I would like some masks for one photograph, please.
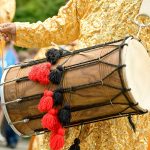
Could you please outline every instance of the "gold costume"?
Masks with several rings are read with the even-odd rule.
[[[15,13],[16,3],[15,5],[15,0],[0,0],[0,23],[9,22],[13,19]]]
[[[67,5],[61,8],[57,16],[50,18],[43,22],[38,22],[33,24],[25,23],[16,23],[17,28],[16,43],[18,46],[27,47],[37,47],[37,48],[50,46],[52,42],[59,44],[67,44],[77,39],[79,41],[76,49],[94,45],[106,42],[123,38],[126,36],[131,35],[136,36],[138,30],[138,26],[133,23],[133,18],[137,15],[141,5],[142,0],[70,0]],[[149,114],[141,116],[135,116],[134,120],[136,124],[137,131],[135,134],[132,130],[128,122],[127,118],[122,118],[100,122],[95,123],[83,126],[82,132],[80,136],[81,142],[81,150],[146,150],[148,145],[148,137],[150,130],[150,123]],[[65,149],[67,150],[70,145],[72,144],[75,137],[78,137],[79,133],[79,127],[75,127],[69,129],[66,134],[66,138]],[[140,34],[140,38],[148,50],[150,51],[150,27],[146,27],[142,29]],[[39,150],[48,150],[49,145],[48,144],[49,138],[46,134],[41,136],[39,146],[38,144]],[[150,21],[150,20],[144,17],[139,19],[142,21]],[[44,52],[46,51],[41,51],[39,56]]]
[[[16,5],[15,0],[0,0],[0,23],[6,23],[12,21],[13,18],[15,13]],[[5,45],[5,43],[2,39],[0,42],[0,54]]]

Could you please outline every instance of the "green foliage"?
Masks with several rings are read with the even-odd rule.
[[[14,21],[25,22],[34,22],[39,21],[37,20],[43,21],[48,18],[53,16],[56,15],[59,9],[62,5],[65,5],[65,0],[16,0],[17,5],[17,9],[16,14]]]
[[[57,15],[57,13],[59,9],[62,5],[65,5],[65,0],[16,0],[16,14],[14,20],[14,21],[21,22],[31,22],[31,23],[39,21],[44,21],[46,19],[55,15]],[[22,48],[16,47],[14,47],[18,50],[16,51],[25,50],[27,50]]]

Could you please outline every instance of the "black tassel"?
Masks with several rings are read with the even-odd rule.
[[[59,120],[62,125],[65,126],[69,125],[70,124],[71,116],[71,110],[70,106],[66,105],[66,106],[63,107],[65,108],[60,109],[58,115]]]
[[[60,84],[62,76],[64,70],[62,66],[58,66],[56,69],[51,71],[49,76],[49,80],[53,83],[56,84]]]
[[[59,59],[60,59],[63,53],[63,51],[62,50],[58,50],[54,48],[51,48],[51,49],[47,51],[45,55],[46,55],[47,61],[54,65],[54,63],[55,65],[58,60]]]
[[[69,150],[80,150],[80,144],[79,146],[80,142],[80,140],[81,139],[77,138],[74,140],[74,144],[70,146],[72,147],[69,148]]]
[[[132,116],[130,114],[128,117],[128,120],[134,132],[136,132],[136,128],[134,123],[132,119]]]
[[[62,105],[63,103],[64,98],[63,95],[63,89],[60,88],[60,89],[55,90],[53,96],[54,102],[54,106]]]

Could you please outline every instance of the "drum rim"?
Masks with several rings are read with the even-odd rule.
[[[129,97],[132,99],[133,103],[137,104],[136,103],[138,102],[138,105],[136,106],[135,107],[141,111],[145,112],[149,112],[148,111],[147,109],[141,107],[139,102],[138,101],[137,102],[132,92],[132,88],[128,93]],[[123,79],[124,84],[127,88],[131,88],[129,86],[128,79],[126,71],[127,71],[126,66],[124,69],[123,67],[122,74],[123,77],[124,81]],[[142,42],[136,38],[132,37],[130,37],[126,39],[125,42],[128,46],[129,44],[132,40],[136,40],[138,42],[145,48]],[[128,48],[126,45],[123,49],[123,51],[121,55],[122,59],[125,55],[126,52],[127,54]],[[124,60],[123,58],[121,63],[123,64],[126,64],[125,58]]]
[[[16,131],[14,132],[20,136],[22,136],[22,132],[21,134],[11,122],[11,120],[7,111],[6,105],[5,105],[4,90],[4,86],[6,84],[1,85],[1,97],[2,109],[6,118],[7,121],[10,126],[13,130],[14,131]],[[3,74],[1,81],[1,83],[4,83],[5,79],[6,76],[9,70],[10,69],[6,69]]]

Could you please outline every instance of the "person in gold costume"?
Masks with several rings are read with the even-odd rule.
[[[31,24],[27,23],[23,23],[5,24],[1,25],[2,29],[0,31],[6,35],[6,39],[13,38],[18,46],[27,47],[34,47],[38,48],[51,46],[51,42],[58,44],[67,44],[77,39],[78,39],[78,43],[76,49],[95,45],[101,43],[120,39],[130,35],[136,36],[139,28],[133,21],[135,17],[138,13],[142,2],[142,0],[70,0],[66,6],[62,7],[59,11],[58,15],[48,19],[43,22],[39,22]],[[81,150],[146,150],[148,146],[148,138],[150,130],[150,118],[148,114],[141,116],[135,116],[134,120],[136,123],[136,133],[134,133],[128,123],[127,118],[122,118],[110,120],[89,124],[84,126],[80,135],[81,145]],[[79,127],[75,127],[68,130],[66,136],[66,142],[63,150],[67,150],[70,145],[72,144],[74,139],[78,136],[80,132]],[[139,36],[146,48],[150,51],[150,27],[146,27],[141,29],[140,36]],[[48,140],[49,141],[47,133],[40,138],[40,143],[37,149],[42,150],[49,150]],[[150,20],[150,19],[144,16],[138,19],[144,22]],[[38,56],[40,57],[44,51],[40,51]]]
[[[12,1],[8,0],[0,0],[0,24],[3,23],[12,21],[13,17],[14,17],[16,5],[15,0],[10,0]],[[0,60],[2,57],[2,50],[4,50],[5,44],[5,42],[2,37],[0,33]],[[3,116],[3,112],[2,114],[1,105],[0,108],[0,125],[1,127]],[[0,141],[3,141],[3,138],[0,133]]]
[[[16,6],[16,1],[14,0],[8,1],[10,0],[0,0],[0,24],[2,23],[6,23],[11,22],[15,14]],[[5,42],[2,37],[2,35],[0,32],[0,56],[1,58],[2,51],[5,46]]]

